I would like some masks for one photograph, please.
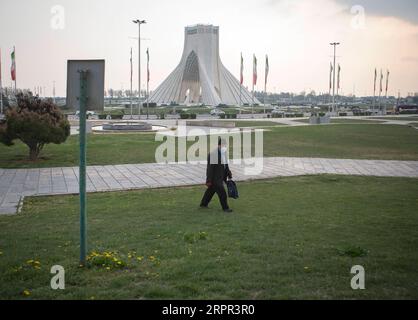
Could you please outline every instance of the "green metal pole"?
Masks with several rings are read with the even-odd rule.
[[[79,131],[80,141],[80,156],[79,179],[80,207],[80,265],[84,266],[86,264],[87,244],[86,202],[86,116],[87,94],[87,78],[88,70],[80,70],[80,98],[79,96],[80,110],[79,114],[80,120],[80,127]]]

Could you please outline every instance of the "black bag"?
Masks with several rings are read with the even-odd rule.
[[[229,180],[226,182],[228,191],[228,195],[230,198],[237,199],[239,198],[239,195],[236,183],[232,180]]]

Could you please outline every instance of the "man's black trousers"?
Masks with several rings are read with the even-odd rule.
[[[223,184],[215,184],[208,188],[205,193],[202,200],[201,205],[202,206],[207,207],[210,202],[212,199],[215,193],[218,195],[223,210],[225,210],[229,209],[229,207],[227,201],[227,194],[226,192]]]

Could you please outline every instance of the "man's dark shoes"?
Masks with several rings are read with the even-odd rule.
[[[208,206],[200,205],[200,209],[209,209]]]
[[[231,209],[224,209],[223,211],[226,213],[231,213],[234,211]]]

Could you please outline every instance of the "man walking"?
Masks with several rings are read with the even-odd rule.
[[[208,157],[207,172],[206,185],[208,188],[205,193],[201,202],[200,207],[204,209],[208,208],[208,205],[212,199],[215,193],[218,195],[222,208],[227,214],[232,212],[228,205],[227,198],[227,194],[224,187],[224,182],[226,182],[228,178],[232,180],[232,174],[229,168],[228,163],[228,152],[227,143],[225,139],[219,139],[218,144],[218,148],[209,154]]]

